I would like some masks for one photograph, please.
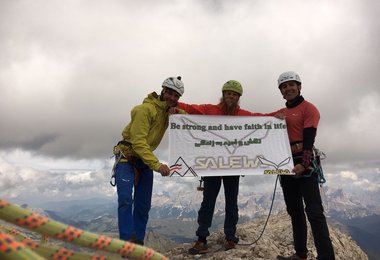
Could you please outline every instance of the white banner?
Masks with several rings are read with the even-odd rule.
[[[169,123],[169,163],[171,171],[171,176],[205,176],[248,175],[271,174],[292,174],[293,163],[285,120],[281,120],[274,117],[240,116],[217,116],[195,115],[183,115],[177,114],[170,116]]]

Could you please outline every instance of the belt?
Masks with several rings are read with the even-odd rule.
[[[295,154],[303,151],[303,143],[301,142],[296,142],[298,143],[291,144],[291,150],[292,154]]]

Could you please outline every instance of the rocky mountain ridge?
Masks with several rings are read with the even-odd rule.
[[[222,247],[224,235],[221,229],[211,234],[208,240],[211,252],[204,255],[190,255],[186,252],[191,246],[191,244],[181,244],[163,253],[171,259],[223,259],[227,260],[252,259],[263,260],[276,259],[277,255],[290,255],[294,253],[293,248],[293,241],[290,220],[288,216],[284,211],[272,216],[261,238],[257,243],[251,244],[259,237],[267,218],[261,218],[237,226],[237,234],[240,238],[238,246],[234,249],[225,252]],[[353,241],[351,237],[338,228],[330,226],[330,234],[336,255],[336,259],[347,260],[365,260],[369,258],[358,245]],[[309,254],[308,259],[312,260],[316,259],[317,255],[314,245],[311,232],[309,226],[308,237],[308,242]],[[151,245],[155,247],[148,237],[147,246]],[[156,236],[154,243],[158,243]]]
[[[145,241],[145,246],[149,247],[173,260],[189,260],[198,259],[211,260],[222,259],[229,260],[252,259],[263,260],[276,259],[277,255],[289,255],[293,254],[293,241],[290,220],[286,212],[281,212],[271,217],[263,233],[263,228],[266,221],[265,216],[243,224],[238,224],[237,229],[237,235],[240,239],[239,243],[235,249],[225,251],[223,247],[224,237],[222,229],[212,232],[208,238],[209,252],[201,255],[189,255],[187,250],[191,247],[191,243],[176,243],[153,231],[148,232]],[[334,247],[336,260],[368,260],[369,258],[361,248],[353,241],[351,237],[337,227],[329,226],[331,239]],[[314,245],[311,232],[309,226],[308,236],[309,260],[316,260],[317,254]],[[68,244],[64,244],[51,238],[48,242],[62,246],[68,246]],[[116,233],[103,234],[105,235],[117,237]],[[27,231],[29,238],[34,236],[31,231]],[[36,240],[41,239],[37,234]],[[75,246],[70,248],[75,250]]]
[[[369,254],[374,251],[375,258],[370,259],[379,259],[380,253],[375,241],[379,241],[375,226],[379,226],[380,207],[377,205],[367,204],[360,201],[361,197],[355,197],[338,188],[334,190],[327,190],[322,195],[329,223],[333,223],[345,232],[351,234],[352,238]],[[178,243],[184,243],[191,242],[194,238],[197,225],[196,220],[202,197],[202,192],[187,192],[179,190],[160,194],[154,194],[148,229],[148,235],[155,236],[163,235]],[[44,207],[48,216],[71,225],[98,233],[117,233],[117,208],[116,199],[102,199],[64,203],[56,203]],[[251,193],[239,193],[239,226],[268,215],[273,194]],[[224,216],[224,204],[223,191],[221,191],[217,201],[211,232],[216,231],[223,226]],[[285,207],[281,191],[276,191],[272,214],[268,224],[272,224],[272,217],[284,211]]]

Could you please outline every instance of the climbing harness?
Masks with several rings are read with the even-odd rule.
[[[114,147],[113,149],[113,153],[114,155],[110,158],[115,157],[115,159],[114,164],[112,168],[110,182],[111,186],[116,186],[116,172],[115,170],[117,165],[120,161],[121,159],[126,158],[128,157],[124,155],[123,151],[124,150],[120,148],[120,145],[127,146],[125,147],[130,147],[131,145],[132,144],[124,140],[121,140],[123,141],[119,141]]]
[[[312,152],[313,154],[311,163],[308,169],[309,170],[308,173],[297,176],[297,178],[308,177],[309,177],[313,174],[317,174],[317,179],[319,184],[321,185],[325,183],[326,181],[326,179],[324,177],[323,171],[321,163],[321,160],[325,159],[326,157],[325,153],[321,151],[315,147],[313,147]],[[302,158],[302,156],[295,156],[293,157],[297,159]]]
[[[137,166],[137,162],[138,158],[134,156],[124,154],[122,149],[119,148],[119,145],[123,145],[129,147],[132,145],[128,142],[123,140],[124,141],[119,141],[116,146],[115,145],[113,150],[114,154],[115,160],[112,170],[112,173],[110,181],[111,186],[116,186],[116,168],[117,164],[122,160],[120,159],[126,159],[132,166],[135,174],[134,185],[136,186],[138,183],[140,176],[141,172],[139,168]]]

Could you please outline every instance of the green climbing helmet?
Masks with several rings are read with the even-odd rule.
[[[238,81],[234,80],[229,80],[223,85],[222,92],[227,91],[232,91],[237,93],[241,96],[243,94],[243,90],[242,86]]]

